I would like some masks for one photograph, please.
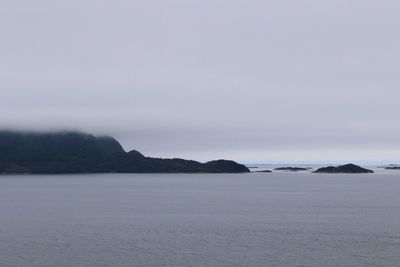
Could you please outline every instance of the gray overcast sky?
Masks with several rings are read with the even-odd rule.
[[[400,1],[352,0],[276,0],[272,1],[230,0],[148,0],[144,1],[62,0],[2,0],[0,6],[0,123],[3,128],[46,129],[76,129],[100,134],[107,133],[119,139],[126,149],[137,149],[147,155],[167,157],[182,157],[202,160],[228,158],[243,162],[383,162],[400,160],[400,126],[398,122],[400,89],[400,26]]]

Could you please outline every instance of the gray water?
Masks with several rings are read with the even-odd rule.
[[[114,266],[172,266],[217,267],[274,266],[400,266],[400,172],[360,175],[294,173],[250,174],[123,174],[52,176],[0,176],[0,266]]]

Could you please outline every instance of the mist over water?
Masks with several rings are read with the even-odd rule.
[[[208,266],[227,267],[238,266],[400,266],[400,181],[397,171],[364,175],[292,173],[245,174],[133,174],[0,176],[0,266],[35,266],[39,267],[62,266],[174,266]]]
[[[400,266],[400,171],[376,168],[376,164],[400,164],[399,88],[400,52],[399,17],[400,1],[352,0],[319,1],[315,0],[147,0],[0,0],[0,130],[44,132],[73,131],[113,136],[126,151],[136,150],[148,157],[189,159],[205,162],[218,159],[227,159],[257,167],[254,171],[291,166],[317,167],[353,163],[375,170],[375,174],[315,174],[310,171],[237,174],[103,174],[81,175],[0,175],[0,267],[288,267],[385,267]],[[14,145],[12,139],[5,139],[0,147],[0,172],[24,173],[30,170],[24,164],[32,162],[44,172],[127,171],[141,162],[145,171],[188,171],[186,164],[175,167],[177,160],[155,165],[156,159],[144,159],[136,151],[127,156],[122,150],[103,156],[100,164],[96,152],[85,158],[83,146],[75,146],[78,152],[70,154],[71,143],[63,143],[64,153],[40,140],[36,157],[30,142],[23,150]],[[218,168],[198,168],[197,171],[214,171]],[[21,154],[33,156],[22,160]]]
[[[346,0],[325,1],[291,0],[247,1],[239,0],[204,1],[160,0],[144,1],[42,0],[3,0],[0,12],[0,69],[0,127],[34,130],[79,130],[95,134],[109,134],[120,140],[126,150],[136,149],[146,155],[157,157],[177,157],[206,161],[223,157],[243,162],[329,162],[348,161],[392,163],[400,157],[399,95],[400,39],[396,33],[400,22],[398,1]]]

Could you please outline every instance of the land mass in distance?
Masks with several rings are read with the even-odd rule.
[[[0,173],[64,174],[65,173],[243,173],[250,172],[247,167],[230,160],[216,160],[203,163],[191,160],[177,159],[179,158],[167,159],[155,158],[147,157],[135,150],[126,152],[117,140],[109,136],[97,137],[93,135],[79,132],[33,133],[13,131],[0,131]]]

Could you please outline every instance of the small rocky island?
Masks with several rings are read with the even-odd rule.
[[[282,171],[292,171],[290,172],[305,171],[310,169],[310,168],[294,167],[278,167],[280,168],[276,168],[273,170]]]
[[[400,166],[388,166],[384,168],[387,170],[400,170]]]
[[[166,159],[147,157],[135,150],[128,152],[125,151],[117,140],[112,137],[107,136],[99,137],[84,133],[74,132],[42,133],[31,133],[8,131],[0,131],[0,174],[12,173],[52,174],[75,173],[246,173],[251,171],[248,168],[241,164],[228,160],[216,160],[203,163],[195,161],[175,158],[171,159]]]
[[[373,173],[373,171],[368,169],[363,168],[354,164],[347,164],[345,165],[338,166],[336,167],[332,166],[320,168],[313,172],[316,173]]]
[[[272,171],[270,170],[260,170],[256,171],[253,172],[257,173],[272,173]]]

